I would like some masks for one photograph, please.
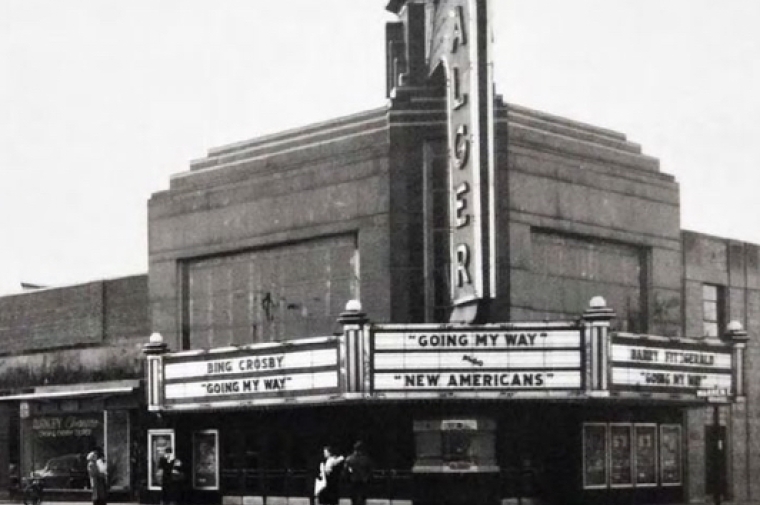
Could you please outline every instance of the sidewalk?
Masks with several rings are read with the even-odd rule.
[[[45,499],[43,496],[42,505],[48,504],[65,505],[92,505],[92,500],[72,501],[60,501],[52,499],[51,500]],[[4,504],[13,505],[23,504],[23,501],[19,499],[0,498],[0,504]],[[108,505],[138,505],[138,502],[108,502]]]

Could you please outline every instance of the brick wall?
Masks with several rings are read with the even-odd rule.
[[[703,339],[703,311],[702,286],[706,283],[723,287],[723,298],[720,303],[725,314],[725,323],[734,320],[739,321],[748,332],[749,340],[746,352],[745,402],[722,409],[721,423],[727,425],[730,450],[728,468],[732,497],[737,502],[760,500],[760,482],[754,477],[760,469],[760,389],[758,380],[760,376],[760,286],[760,246],[688,231],[682,233],[684,268],[684,325],[687,338]],[[704,493],[704,472],[699,451],[704,449],[704,425],[713,423],[709,409],[689,410],[689,430],[690,450],[694,449],[695,458],[691,464],[693,468],[690,491],[694,497]]]
[[[141,275],[64,287],[47,289],[0,297],[0,354],[4,357],[0,362],[0,385],[6,389],[46,384],[82,382],[140,377],[142,367],[140,349],[150,334],[148,316],[147,276]]]
[[[142,275],[57,288],[44,289],[0,297],[0,354],[10,354],[66,347],[100,344],[112,340],[148,336],[149,332],[147,313],[147,277]]]

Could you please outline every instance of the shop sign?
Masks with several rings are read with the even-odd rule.
[[[35,436],[41,439],[48,438],[91,437],[102,431],[102,427],[103,419],[102,414],[96,415],[87,415],[75,414],[77,415],[36,417],[31,420],[31,429]]]
[[[568,390],[581,389],[581,332],[578,328],[517,327],[509,329],[499,326],[430,325],[402,326],[387,325],[373,327],[371,334],[371,388],[373,393],[396,394],[412,396],[419,393],[442,392],[464,396],[478,395],[482,392]]]
[[[703,389],[697,390],[697,397],[716,398],[724,398],[728,397],[730,393],[727,388],[717,388],[713,389]]]
[[[697,397],[707,396],[703,390],[728,392],[732,390],[732,350],[728,347],[702,344],[694,342],[687,343],[660,338],[656,339],[652,337],[643,338],[615,335],[612,340],[611,351],[612,362],[611,381],[612,389],[623,390],[627,389],[643,392],[667,392],[690,393]]]
[[[274,403],[335,393],[339,392],[339,364],[338,339],[331,337],[324,337],[271,344],[264,344],[199,352],[193,351],[165,356],[163,374],[164,408],[195,408],[225,404],[234,405],[246,402]]]
[[[494,295],[494,247],[493,182],[494,178],[493,85],[487,0],[443,0],[437,4],[432,28],[430,66],[433,72],[441,63],[446,73],[447,89],[448,140],[451,249],[451,295],[454,306]]]

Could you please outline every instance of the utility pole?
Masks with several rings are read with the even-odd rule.
[[[713,500],[715,505],[721,505],[722,495],[722,479],[721,479],[723,468],[723,447],[722,440],[720,436],[720,409],[719,404],[713,404],[713,423],[714,443],[712,452],[713,466]]]

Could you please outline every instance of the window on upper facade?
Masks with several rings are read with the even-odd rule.
[[[261,249],[186,261],[183,265],[183,349],[203,349],[331,335],[335,330],[338,318],[348,300],[359,297],[359,259],[355,235],[337,235]]]
[[[531,236],[531,272],[519,273],[526,289],[521,298],[530,307],[515,307],[523,317],[540,317],[548,319],[567,319],[576,317],[586,309],[591,298],[598,295],[604,297],[608,306],[616,311],[615,326],[621,331],[639,333],[648,332],[648,321],[646,295],[647,263],[647,250],[633,245],[592,239],[533,229]],[[662,320],[677,320],[679,315],[675,307],[667,307],[669,312],[661,314]]]
[[[721,338],[721,329],[725,326],[724,309],[724,287],[711,284],[704,284],[702,288],[703,324],[703,336],[706,338]]]

